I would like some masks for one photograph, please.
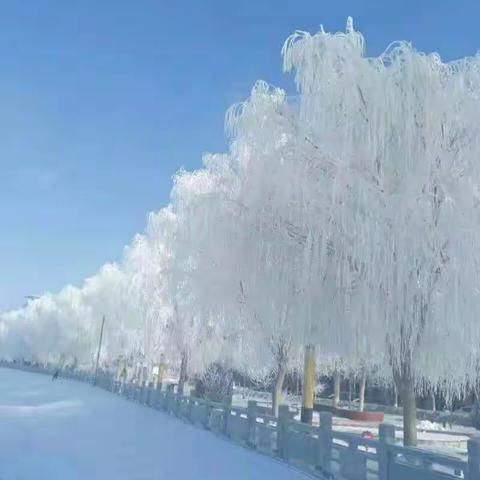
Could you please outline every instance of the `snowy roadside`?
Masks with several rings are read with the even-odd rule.
[[[98,480],[152,480],[160,478],[182,480],[204,479],[209,480],[263,480],[270,477],[279,480],[300,480],[310,478],[308,475],[284,463],[233,444],[211,433],[161,413],[76,381],[60,380],[52,382],[50,376],[0,368],[0,480]]]

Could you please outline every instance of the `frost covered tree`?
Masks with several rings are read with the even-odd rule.
[[[173,305],[173,312],[169,328],[169,334],[180,355],[180,364],[179,387],[181,391],[188,376],[201,373],[212,363],[218,360],[226,339],[222,329],[223,321],[218,285],[213,281],[217,274],[211,259],[211,250],[208,218],[219,212],[218,198],[222,196],[222,177],[207,169],[190,172],[181,172],[176,176],[172,196],[172,211],[176,217],[175,232],[170,250],[169,269],[166,276],[169,287],[169,295]]]
[[[345,34],[332,35],[323,31],[315,35],[299,32],[289,38],[284,48],[285,69],[295,71],[295,79],[301,95],[300,120],[304,130],[341,173],[341,179],[350,199],[338,206],[341,220],[354,241],[345,245],[346,258],[353,268],[343,264],[344,272],[357,275],[362,282],[355,287],[354,311],[347,312],[352,323],[360,326],[374,352],[387,358],[404,407],[404,440],[407,445],[416,443],[415,410],[415,391],[430,385],[442,384],[449,393],[459,393],[472,384],[477,374],[472,360],[477,355],[478,333],[476,318],[479,305],[478,279],[479,271],[479,166],[475,159],[479,151],[479,103],[480,59],[475,57],[444,64],[436,54],[427,55],[402,42],[393,44],[378,58],[365,58],[363,36],[354,30],[350,19]]]
[[[8,358],[16,360],[23,359],[40,363],[56,363],[61,359],[65,362],[72,362],[76,356],[82,364],[92,362],[91,334],[88,318],[89,312],[87,307],[83,304],[80,290],[74,287],[68,286],[56,295],[45,295],[28,303],[25,308],[8,312],[2,315],[1,342],[3,355]],[[82,325],[78,320],[85,315],[86,322]]]
[[[245,344],[255,350],[255,355],[248,356],[252,361],[254,357],[258,361],[249,365],[260,375],[273,373],[272,404],[273,414],[277,415],[285,377],[298,350],[299,336],[293,327],[299,294],[298,281],[303,256],[304,244],[300,226],[295,223],[298,216],[294,210],[300,192],[295,187],[295,161],[293,156],[294,126],[291,109],[284,91],[272,88],[263,82],[258,82],[252,90],[250,98],[242,104],[233,107],[227,114],[227,126],[232,135],[230,154],[238,179],[235,202],[238,208],[237,229],[237,251],[232,253],[242,260],[235,273],[238,279],[239,297],[242,307],[241,314],[244,324],[242,334]],[[290,176],[292,183],[288,187],[284,180]]]
[[[166,299],[167,284],[163,273],[168,263],[168,259],[162,237],[157,230],[165,225],[162,217],[163,211],[149,216],[146,232],[144,235],[137,235],[131,245],[126,249],[122,266],[127,280],[126,294],[132,311],[133,318],[141,318],[137,328],[142,331],[143,337],[138,337],[138,346],[144,354],[147,369],[150,375],[154,366],[158,366],[167,349],[166,323],[171,314],[171,304]]]

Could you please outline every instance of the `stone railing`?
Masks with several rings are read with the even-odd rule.
[[[291,464],[322,477],[349,480],[480,480],[480,438],[475,437],[468,441],[468,460],[430,452],[417,448],[400,446],[395,443],[395,426],[387,424],[380,424],[378,439],[368,439],[356,434],[339,432],[332,429],[332,413],[320,412],[320,427],[312,426],[293,419],[293,413],[287,405],[281,405],[278,419],[258,407],[255,401],[249,401],[247,408],[239,407],[175,393],[171,388],[165,390],[116,381],[111,375],[98,373],[95,384],[99,387],[156,410],[162,411],[223,436],[231,441],[271,456],[278,457]],[[84,372],[63,371],[60,377],[93,383],[92,375]],[[15,364],[0,364],[4,366],[39,373],[53,374],[54,369]]]

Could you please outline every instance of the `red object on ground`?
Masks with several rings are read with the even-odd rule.
[[[378,411],[363,411],[353,410],[338,408],[328,405],[318,403],[314,405],[314,411],[325,411],[330,412],[334,415],[340,417],[347,418],[351,420],[369,422],[382,423],[384,420],[384,412]]]
[[[353,410],[341,409],[336,409],[336,414],[352,420],[371,422],[376,422],[380,423],[384,421],[384,412],[357,411]]]

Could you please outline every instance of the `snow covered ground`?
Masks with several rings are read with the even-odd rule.
[[[307,480],[308,476],[282,463],[235,445],[206,431],[154,410],[135,404],[89,385],[61,379],[54,382],[47,376],[0,368],[0,480],[131,480],[166,479],[185,480],[196,479],[249,480],[274,478],[278,480]]]

